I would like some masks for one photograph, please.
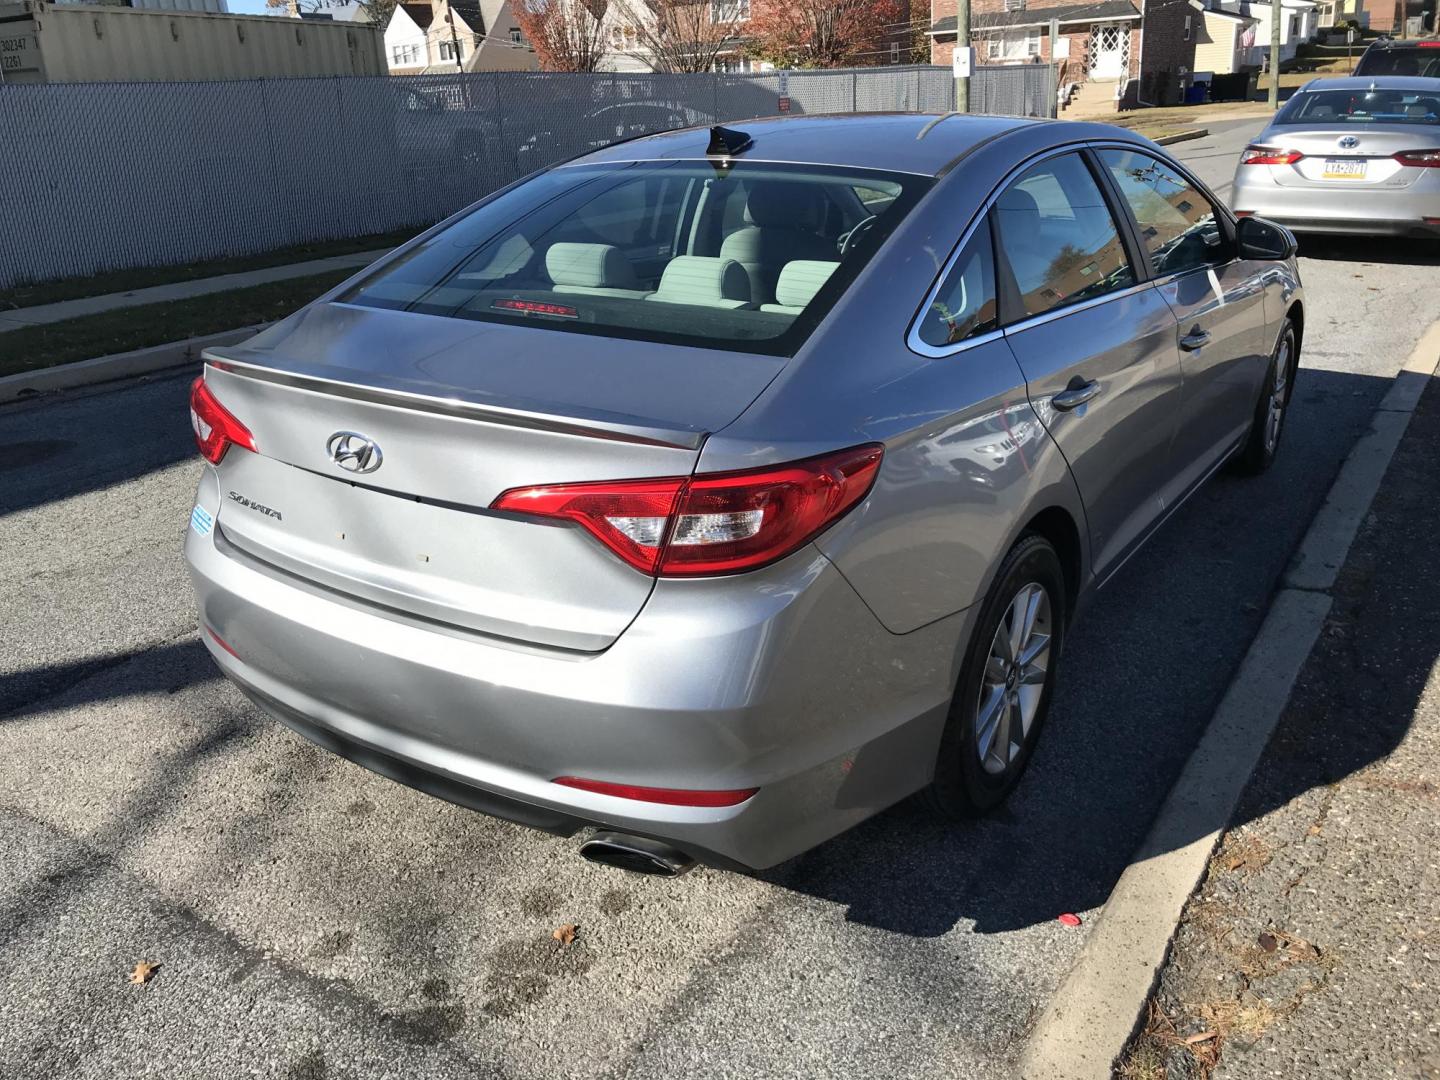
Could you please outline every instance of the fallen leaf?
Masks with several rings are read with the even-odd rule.
[[[552,933],[552,938],[558,942],[563,946],[568,946],[575,940],[578,929],[578,924],[567,924],[555,929]]]
[[[137,985],[144,984],[151,980],[161,965],[145,961],[141,961],[136,963],[129,977],[129,983]]]
[[[1214,1030],[1208,1030],[1187,1037],[1183,1042],[1187,1045],[1193,1045],[1214,1039],[1218,1036],[1218,1032]]]
[[[1082,921],[1079,916],[1072,913],[1065,913],[1058,916],[1058,921],[1063,925],[1070,927],[1077,927],[1081,925]]]
[[[1269,932],[1262,932],[1258,938],[1258,944],[1265,952],[1270,953],[1275,952],[1278,946],[1278,941],[1275,935]]]

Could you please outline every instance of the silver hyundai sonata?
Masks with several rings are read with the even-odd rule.
[[[1253,473],[1270,464],[1280,440],[1305,321],[1291,235],[1259,219],[1240,220],[1153,143],[1110,126],[959,116],[874,115],[780,119],[631,140],[538,174],[480,201],[241,346],[209,350],[190,405],[204,467],[186,544],[205,642],[225,674],[263,708],[310,739],[386,775],[461,804],[569,836],[587,829],[582,855],[630,869],[673,874],[693,862],[763,868],[795,855],[917,791],[945,816],[994,808],[1020,779],[1043,723],[1073,614],[1207,477],[1229,461]]]
[[[1440,238],[1440,78],[1378,77],[1313,80],[1295,94],[1242,154],[1234,178],[1232,205],[1238,215],[1262,215],[1300,232]]]

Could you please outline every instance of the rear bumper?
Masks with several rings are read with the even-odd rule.
[[[1234,210],[1263,217],[1301,233],[1406,237],[1440,237],[1440,224],[1426,222],[1425,218],[1440,219],[1440,170],[1426,170],[1438,174],[1433,178],[1427,176],[1404,188],[1382,189],[1377,187],[1349,189],[1279,185],[1267,176],[1243,180],[1237,177],[1231,201]]]
[[[834,567],[813,546],[757,573],[726,579],[662,582],[626,634],[603,653],[583,654],[530,647],[414,622],[330,593],[242,555],[191,529],[185,544],[202,625],[224,639],[234,656],[201,632],[217,663],[258,705],[306,737],[373,770],[450,801],[566,836],[589,824],[661,839],[706,862],[765,868],[810,848],[922,787],[932,771],[968,611],[902,637],[886,632]],[[712,790],[758,787],[758,793],[737,807],[697,808],[641,802],[555,785],[563,774],[654,787]]]

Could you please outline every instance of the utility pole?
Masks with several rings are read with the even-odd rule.
[[[463,65],[461,57],[460,44],[454,21],[453,5],[447,0],[446,7],[446,20],[449,25],[457,71],[463,73]]]
[[[953,68],[955,79],[955,112],[969,112],[969,84],[972,56],[970,49],[970,0],[956,0],[956,38],[953,63]]]
[[[1271,0],[1270,84],[1268,102],[1271,110],[1279,110],[1279,88],[1281,37],[1281,21],[1285,16],[1282,0]]]

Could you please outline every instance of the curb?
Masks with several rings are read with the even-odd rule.
[[[1210,134],[1208,128],[1197,128],[1166,136],[1153,140],[1157,145],[1164,146],[1205,137]]]
[[[176,301],[352,268],[360,269],[389,254],[391,249],[373,249],[364,251],[203,278],[144,287],[129,291],[84,297],[15,309],[0,309],[0,333],[39,326],[139,306]]]
[[[1440,323],[1428,328],[1373,414],[1369,431],[1353,446],[1284,575],[1262,625],[1216,711],[1142,843],[1114,887],[1076,961],[1038,1021],[1025,1050],[1020,1071],[1023,1080],[1110,1080],[1115,1064],[1139,1025],[1185,906],[1206,873],[1211,854],[1269,740],[1332,604],[1330,590],[1430,377],[1440,373]]]
[[[214,346],[230,345],[245,340],[270,324],[260,324],[132,351],[0,377],[0,403],[151,373],[198,362],[202,350]]]

